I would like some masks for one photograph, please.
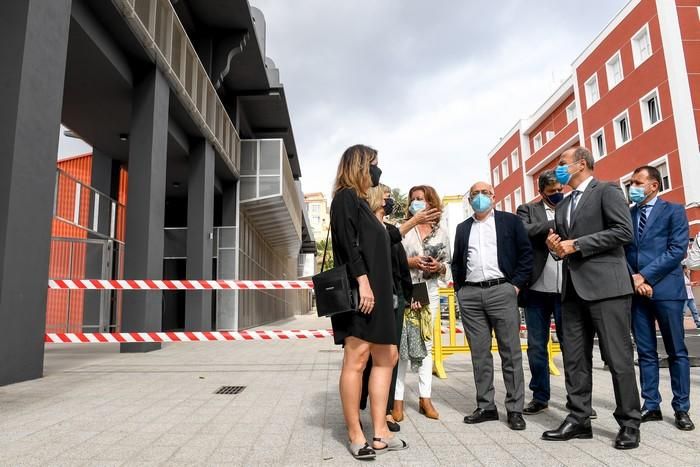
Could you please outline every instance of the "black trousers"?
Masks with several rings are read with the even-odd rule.
[[[598,335],[601,353],[611,372],[616,403],[615,418],[620,426],[639,428],[641,415],[639,394],[634,366],[633,348],[631,338],[631,294],[598,301],[587,301],[580,298],[570,280],[567,284],[567,293],[562,303],[563,351],[567,396],[568,420],[579,423],[583,422],[591,416],[592,373],[592,353],[594,333]]]

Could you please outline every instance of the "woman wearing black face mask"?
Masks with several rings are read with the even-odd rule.
[[[391,223],[383,222],[391,240],[391,251],[394,299],[394,310],[397,336],[401,336],[404,318],[404,310],[412,295],[412,282],[406,254],[402,244],[402,236],[398,228]],[[381,184],[377,187],[371,188],[368,193],[368,204],[375,214],[378,220],[383,221],[384,217],[391,215],[394,208],[394,201],[391,197],[391,192],[388,186]],[[394,420],[392,414],[398,366],[395,365],[392,376],[387,407],[387,424],[390,430],[394,432],[400,431],[400,425]],[[363,385],[359,409],[364,410],[367,405],[369,378],[372,366],[371,356],[363,373]]]
[[[349,437],[349,448],[355,459],[374,459],[377,453],[407,449],[407,443],[393,436],[387,425],[384,403],[387,401],[392,372],[398,358],[396,325],[394,313],[390,239],[386,229],[367,203],[368,193],[373,185],[378,186],[381,171],[378,167],[377,151],[364,145],[355,145],[343,152],[338,168],[330,214],[330,225],[335,266],[346,265],[351,282],[357,286],[359,294],[359,311],[336,314],[331,318],[335,343],[344,346],[344,356],[339,385],[341,400]],[[368,385],[374,434],[371,445],[367,441],[359,421],[360,396],[362,388],[362,373],[370,355],[374,361]]]

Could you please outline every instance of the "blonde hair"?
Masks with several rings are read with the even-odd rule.
[[[379,209],[383,207],[384,195],[384,190],[381,185],[379,186],[370,188],[367,193],[367,201],[372,212],[374,212]]]
[[[355,145],[346,149],[342,155],[339,163],[333,193],[334,197],[341,189],[350,189],[354,190],[358,197],[367,199],[367,191],[371,188],[372,183],[369,171],[370,166],[377,158],[377,151],[369,146],[361,145]]]

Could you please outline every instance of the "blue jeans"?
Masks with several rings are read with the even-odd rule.
[[[551,318],[554,316],[556,327],[556,332],[559,342],[563,345],[561,326],[561,295],[556,293],[546,293],[528,290],[526,298],[525,317],[527,327],[528,345],[527,353],[531,375],[529,387],[533,392],[533,399],[543,403],[548,403],[550,396],[550,379],[547,347],[550,335]]]
[[[694,299],[688,299],[686,303],[687,308],[691,311],[691,314],[695,323],[699,328],[700,326],[700,316],[697,309]]]
[[[641,395],[644,400],[643,409],[652,410],[659,410],[662,398],[659,392],[659,363],[657,350],[656,323],[657,321],[668,357],[672,391],[673,395],[672,404],[674,411],[688,412],[690,405],[689,397],[690,389],[690,369],[687,348],[684,341],[684,329],[683,320],[685,300],[656,301],[641,297],[635,296],[632,307],[632,322],[639,360]]]

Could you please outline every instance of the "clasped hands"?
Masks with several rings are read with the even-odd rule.
[[[409,268],[417,269],[425,272],[434,273],[442,272],[443,268],[443,264],[438,261],[434,258],[429,256],[414,256],[408,260],[409,264]]]
[[[644,277],[640,274],[633,274],[632,276],[635,293],[644,297],[651,298],[653,294],[653,289],[651,285],[647,283]]]
[[[553,253],[559,258],[563,259],[572,254],[576,252],[574,244],[574,240],[562,240],[560,236],[550,229],[546,240],[546,244],[549,250]]]

